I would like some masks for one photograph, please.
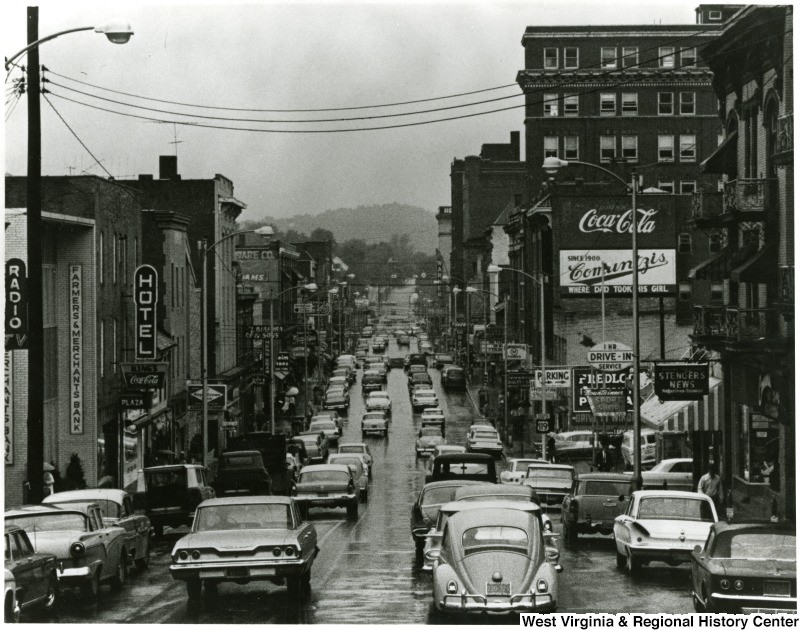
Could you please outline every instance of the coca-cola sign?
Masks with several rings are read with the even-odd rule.
[[[159,389],[164,387],[168,363],[121,363],[123,379],[126,387],[141,389]]]
[[[602,211],[592,208],[585,212],[578,224],[579,230],[584,233],[591,233],[600,232],[622,234],[629,234],[631,230],[632,218],[632,210],[618,211]],[[656,228],[656,216],[659,210],[653,209],[648,210],[638,209],[637,225],[639,234],[649,234],[654,232]]]

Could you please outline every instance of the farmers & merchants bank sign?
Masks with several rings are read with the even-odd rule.
[[[633,267],[631,243],[631,231],[634,219],[629,196],[576,196],[559,194],[553,204],[554,237],[558,240],[558,262],[559,292],[562,297],[598,297],[604,293],[607,297],[630,296],[632,292]],[[638,238],[638,260],[639,294],[645,296],[662,296],[675,294],[676,288],[676,264],[675,201],[673,195],[648,194],[637,199],[636,223]]]

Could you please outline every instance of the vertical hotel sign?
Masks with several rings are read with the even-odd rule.
[[[158,277],[156,269],[150,265],[141,265],[136,270],[134,276],[135,330],[135,360],[157,360],[156,312],[156,306],[158,299]]]
[[[83,319],[82,288],[82,267],[78,265],[70,265],[70,337],[69,346],[70,376],[69,383],[70,425],[69,434],[84,434],[83,368]]]

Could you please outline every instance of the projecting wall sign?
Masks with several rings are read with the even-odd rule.
[[[152,265],[140,265],[134,274],[135,328],[135,359],[140,360],[146,359],[155,360],[157,355],[156,308],[158,300],[158,273]]]
[[[632,295],[633,268],[631,250],[560,250],[559,255],[560,269],[559,286],[560,294],[564,297],[597,297],[604,293],[609,297]],[[676,289],[676,257],[674,249],[644,249],[639,251],[638,282],[640,295],[661,296],[674,294]]]
[[[82,297],[82,268],[78,265],[71,265],[70,270],[70,310],[69,319],[70,323],[69,354],[70,375],[69,382],[69,389],[70,393],[69,402],[69,434],[84,434],[83,370],[83,344]]]

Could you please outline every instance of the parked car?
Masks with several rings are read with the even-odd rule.
[[[613,532],[615,518],[626,511],[631,494],[635,489],[635,483],[630,475],[616,473],[603,472],[581,474],[575,479],[571,492],[563,499],[561,515],[565,544],[575,543],[579,534],[602,534],[607,535]]]
[[[410,346],[410,336],[406,334],[402,334],[398,336],[397,337],[397,345],[400,346]]]
[[[327,459],[329,452],[329,446],[327,438],[324,433],[311,431],[302,432],[292,439],[301,441],[305,447],[310,464],[320,463],[324,463]]]
[[[327,390],[323,403],[323,408],[327,410],[342,410],[346,413],[349,408],[350,401],[349,400],[349,396],[342,388],[337,390]]]
[[[641,439],[640,443],[641,463],[643,467],[652,467],[656,462],[656,434],[654,430],[650,429],[641,429]],[[624,431],[620,449],[622,458],[624,463],[627,468],[633,468],[634,452],[633,444],[634,438],[634,431]]]
[[[419,492],[416,500],[412,507],[410,524],[412,537],[418,555],[422,554],[424,548],[426,535],[436,521],[439,508],[444,504],[452,501],[457,489],[467,485],[480,483],[480,481],[465,479],[451,479],[427,482]]]
[[[97,504],[88,504],[84,507],[60,507],[52,505],[37,505],[25,506],[5,512],[5,525],[24,529],[36,553],[55,556],[57,577],[61,586],[69,588],[79,587],[85,599],[96,600],[102,583],[110,583],[112,588],[116,590],[121,588],[127,577],[128,558],[125,548],[125,531],[121,527],[104,525],[100,509]]]
[[[427,371],[423,372],[413,372],[408,375],[408,387],[410,392],[414,386],[419,385],[427,385],[431,388],[433,387],[433,383],[432,379],[430,375]]]
[[[313,422],[317,420],[329,420],[335,422],[341,433],[343,426],[343,420],[336,410],[321,410],[316,413],[311,417],[310,422]]]
[[[380,391],[383,387],[384,381],[383,377],[378,370],[369,369],[364,372],[361,382],[362,394],[366,395],[373,391]]]
[[[695,547],[691,555],[691,580],[693,601],[696,612],[723,613],[795,613],[797,609],[796,550],[796,525],[792,523],[752,523],[730,524],[720,522],[712,525],[704,545]]]
[[[640,490],[634,492],[626,512],[616,518],[613,529],[616,548],[616,562],[620,569],[626,568],[632,573],[638,571],[642,565],[654,561],[662,561],[672,566],[689,562],[694,546],[705,544],[711,527],[717,520],[717,514],[712,498],[699,493],[663,490]]]
[[[504,484],[520,484],[522,480],[526,475],[528,464],[548,464],[548,460],[531,458],[514,458],[509,461],[508,469],[502,472],[500,476],[500,482]]]
[[[445,439],[439,426],[424,426],[419,430],[415,445],[416,457],[431,455],[437,445],[444,443]]]
[[[466,445],[468,452],[475,453],[486,453],[498,457],[502,455],[503,449],[503,444],[496,429],[490,426],[481,426],[469,432]]]
[[[338,445],[339,438],[341,434],[341,428],[335,421],[327,419],[312,419],[307,430],[317,432],[322,432],[328,440],[329,445]]]
[[[302,513],[306,514],[311,507],[323,507],[328,508],[343,507],[347,508],[347,516],[351,519],[356,519],[358,515],[359,494],[357,490],[357,483],[349,466],[343,465],[320,464],[307,466],[301,471],[299,479],[295,485],[293,496],[300,507]]]
[[[16,525],[7,523],[5,527],[5,569],[12,574],[13,584],[10,589],[7,584],[5,603],[5,622],[17,621],[22,611],[40,610],[48,615],[55,611],[59,597],[59,584],[57,571],[56,556],[52,553],[36,553],[24,529]]]
[[[548,552],[539,515],[522,510],[506,508],[460,511],[449,518],[442,542],[441,552],[433,568],[433,590],[434,606],[437,611],[449,613],[481,613],[552,612],[556,610],[558,598],[558,573],[562,569]]]
[[[697,485],[694,481],[693,472],[693,460],[689,458],[673,458],[660,461],[651,470],[642,472],[642,489],[662,489],[692,491],[696,489]]]
[[[407,371],[411,365],[423,365],[427,371],[428,362],[427,357],[424,353],[414,353],[407,355],[405,363],[406,369]]]
[[[347,379],[347,383],[351,385],[355,382],[356,378],[356,370],[352,368],[348,365],[344,365],[333,370],[332,377],[344,377]],[[356,364],[358,361],[358,357],[356,357]]]
[[[497,483],[497,475],[495,461],[492,456],[481,453],[446,453],[434,458],[430,473],[426,477],[426,483],[441,480],[472,480],[493,483]]]
[[[150,555],[150,540],[153,530],[150,520],[147,516],[135,512],[132,498],[125,490],[115,489],[87,489],[61,492],[49,495],[42,500],[44,504],[53,504],[63,507],[80,507],[84,508],[91,503],[97,504],[100,508],[104,526],[118,526],[125,530],[125,546],[128,557],[140,570],[149,567]]]
[[[564,462],[582,460],[591,460],[593,455],[594,436],[592,431],[572,431],[554,434],[557,462]]]
[[[190,532],[176,543],[171,554],[170,572],[174,579],[185,581],[190,602],[200,599],[202,587],[224,582],[244,583],[255,580],[283,581],[294,598],[301,596],[310,586],[311,571],[318,552],[316,528],[301,517],[293,500],[287,497],[267,496],[210,499],[200,504]]]
[[[15,623],[19,622],[21,610],[17,600],[16,594],[17,590],[16,583],[13,574],[8,569],[4,569],[4,581],[5,585],[4,596],[4,621],[7,623]]]
[[[355,357],[356,355],[357,366],[363,366],[364,362],[367,355],[366,348],[369,348],[367,343],[363,348],[359,341],[359,348],[356,352]]]
[[[272,495],[272,479],[264,464],[261,453],[256,450],[230,450],[222,453],[218,461],[216,479],[214,486],[217,495],[222,496],[229,494]]]
[[[433,357],[433,367],[437,369],[442,370],[446,365],[454,364],[454,358],[451,354],[447,353],[435,353]]]
[[[464,369],[457,366],[445,366],[441,374],[441,384],[444,391],[461,390],[466,390],[466,375]]]
[[[365,443],[361,442],[354,442],[350,443],[340,443],[338,449],[338,453],[358,454],[363,457],[368,470],[368,475],[372,478],[372,472],[373,460],[369,446]]]
[[[371,392],[368,396],[365,402],[365,407],[367,411],[384,411],[389,418],[391,418],[392,412],[392,405],[391,400],[387,392],[383,391],[379,391],[375,392]]]
[[[565,496],[571,491],[575,475],[574,467],[568,465],[560,464],[529,464],[525,476],[520,483],[531,486],[537,493],[545,505],[551,506],[562,505]]]
[[[413,392],[411,401],[413,411],[418,412],[430,407],[438,407],[440,403],[436,392],[432,389],[419,388]]]
[[[404,357],[390,357],[388,363],[389,363],[388,367],[391,371],[391,369],[403,369],[405,365],[405,361]]]
[[[362,415],[361,427],[362,438],[366,436],[369,433],[379,433],[385,437],[388,435],[389,420],[386,412],[381,410],[382,411],[370,411]]]
[[[357,486],[359,490],[359,498],[365,502],[368,500],[369,484],[367,469],[360,454],[342,454],[334,453],[328,456],[327,464],[337,464],[346,465],[350,467]]]
[[[137,484],[134,502],[136,509],[143,508],[153,526],[155,535],[162,536],[164,526],[177,527],[184,525],[191,525],[196,507],[203,501],[215,497],[215,491],[208,481],[206,468],[197,464],[174,464],[139,469],[137,475]]]

